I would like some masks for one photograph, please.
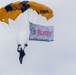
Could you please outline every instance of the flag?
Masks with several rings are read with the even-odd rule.
[[[49,42],[54,40],[54,27],[52,26],[44,26],[35,24],[30,22],[29,26],[30,24],[30,31],[29,40],[44,41],[48,41]]]

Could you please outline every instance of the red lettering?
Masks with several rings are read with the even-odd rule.
[[[39,35],[50,36],[52,32],[51,30],[51,32],[47,31],[43,31],[39,29],[37,31],[38,36]]]
[[[41,34],[41,30],[38,30],[37,32],[40,36]]]
[[[45,31],[45,35],[48,36],[49,32],[47,31]]]

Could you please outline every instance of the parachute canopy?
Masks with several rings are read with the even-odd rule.
[[[32,1],[21,1],[23,2],[19,1],[18,2],[12,3],[9,4],[4,7],[0,8],[0,21],[7,23],[8,23],[8,20],[9,18],[14,20],[22,13],[29,9],[31,9],[35,11],[39,14],[43,16],[48,20],[52,18],[53,17],[53,13],[52,9],[42,4]],[[26,16],[25,15],[25,17],[26,17]]]
[[[53,13],[52,9],[51,9],[48,7],[42,4],[35,2],[31,1],[31,2],[26,3],[29,4],[30,8],[37,11],[37,13],[42,15],[42,16],[46,17],[47,20],[53,17]]]

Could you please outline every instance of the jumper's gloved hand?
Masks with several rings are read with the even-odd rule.
[[[25,44],[26,48],[28,45],[29,44]]]
[[[20,45],[22,44],[18,44],[18,47],[22,46]]]

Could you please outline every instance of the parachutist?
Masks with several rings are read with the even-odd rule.
[[[23,58],[26,54],[25,54],[24,49],[25,49],[25,47],[27,47],[27,44],[24,45],[24,49],[22,49],[22,47],[20,48],[21,45],[19,44],[17,50],[19,52],[19,60],[21,65],[22,64]],[[20,48],[20,49],[19,48]]]

